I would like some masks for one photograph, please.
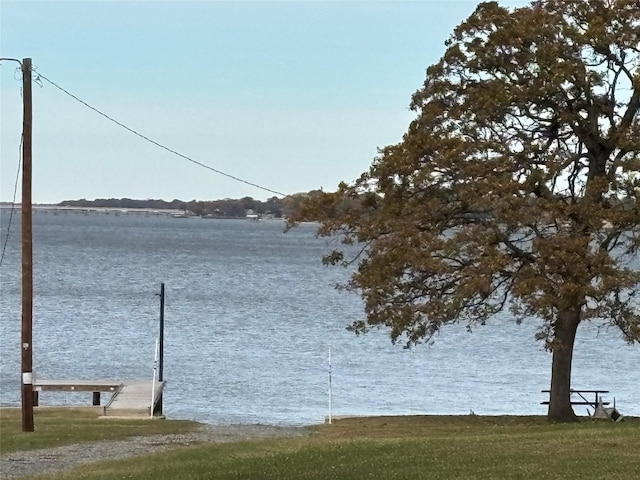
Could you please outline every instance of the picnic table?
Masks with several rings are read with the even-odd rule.
[[[595,408],[600,405],[600,406],[609,405],[610,402],[603,402],[601,398],[603,393],[604,394],[610,393],[608,390],[588,389],[579,389],[581,390],[572,389],[570,390],[571,398],[571,405],[587,405]],[[542,390],[542,393],[550,393],[550,390]],[[549,401],[544,401],[541,404],[549,405]],[[593,400],[589,399],[590,396],[593,396]],[[575,399],[574,395],[580,397]]]

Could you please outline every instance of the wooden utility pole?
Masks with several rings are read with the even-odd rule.
[[[22,200],[21,204],[22,222],[22,308],[21,347],[22,375],[21,379],[22,389],[22,432],[34,432],[33,406],[32,329],[33,294],[32,226],[32,194],[31,189],[32,177],[32,58],[24,58],[22,62],[23,96],[23,139],[22,160],[23,164],[22,183]]]

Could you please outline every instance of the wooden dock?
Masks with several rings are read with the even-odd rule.
[[[34,405],[38,405],[38,397],[40,392],[49,391],[80,392],[93,392],[93,406],[101,406],[101,392],[106,392],[111,394],[110,398],[102,408],[104,417],[152,417],[151,412],[155,412],[157,405],[166,382],[155,381],[155,387],[152,381],[132,380],[125,381],[113,380],[47,380],[37,379],[34,383]],[[152,389],[154,389],[154,395],[152,400]]]
[[[128,381],[121,384],[104,408],[104,416],[135,417],[150,417],[152,412],[155,408],[162,392],[165,382],[156,382],[153,401],[152,398],[152,390],[153,386],[151,381]]]

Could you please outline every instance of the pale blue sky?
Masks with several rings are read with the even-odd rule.
[[[345,2],[84,1],[0,1],[0,57],[32,58],[37,71],[93,106],[143,134],[213,168],[287,194],[319,188],[334,190],[340,180],[351,181],[368,168],[379,147],[398,142],[414,115],[408,109],[411,95],[424,82],[425,68],[439,59],[451,30],[473,11],[478,2],[464,0],[407,2]],[[248,196],[264,200],[272,194],[211,172],[149,144],[96,114],[45,82],[33,88],[33,201],[39,203],[58,202],[65,199],[114,197],[212,200]],[[0,68],[1,133],[0,200],[12,200],[22,119],[20,85],[15,63],[3,62]],[[509,2],[505,5],[522,5],[526,2]]]

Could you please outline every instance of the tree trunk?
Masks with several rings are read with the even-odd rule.
[[[548,418],[553,421],[560,422],[573,422],[578,420],[572,407],[570,398],[572,361],[574,343],[578,325],[580,321],[580,308],[559,311],[555,327],[555,335],[552,345],[552,369]]]

